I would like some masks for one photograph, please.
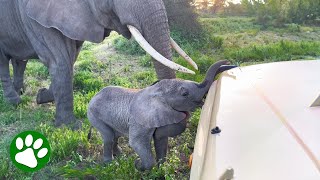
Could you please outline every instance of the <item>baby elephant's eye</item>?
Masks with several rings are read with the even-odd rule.
[[[180,93],[182,96],[188,96],[189,94],[188,90],[186,88],[182,87],[181,86]]]
[[[183,91],[182,96],[188,96],[190,94],[188,92],[184,92]]]

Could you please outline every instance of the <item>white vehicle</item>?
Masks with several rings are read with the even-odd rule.
[[[201,115],[197,133],[190,179],[195,180],[213,180],[217,179],[222,180],[228,179],[245,180],[320,180],[320,84],[320,59],[310,61],[294,61],[263,64],[236,68],[223,73],[218,81],[213,84],[207,96]],[[211,134],[211,130],[218,126],[222,133]]]

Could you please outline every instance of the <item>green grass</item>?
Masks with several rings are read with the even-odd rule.
[[[228,59],[236,61],[242,63],[242,62],[277,61],[285,61],[301,59],[320,56],[320,42],[300,41],[302,42],[285,41],[281,41],[273,44],[263,45],[253,45],[240,49],[233,49],[225,53],[225,55]]]
[[[26,92],[22,97],[23,103],[17,107],[12,106],[4,101],[2,89],[0,84],[0,179],[62,179],[66,178],[77,179],[95,178],[102,179],[155,179],[163,176],[167,179],[188,179],[190,171],[187,165],[188,158],[192,151],[193,146],[200,115],[200,110],[195,111],[190,119],[186,131],[175,139],[171,138],[169,142],[170,153],[169,151],[167,162],[158,168],[154,167],[151,171],[139,172],[134,167],[134,160],[138,157],[129,146],[127,138],[120,138],[120,144],[124,153],[110,164],[106,165],[102,163],[102,140],[100,134],[94,129],[92,140],[86,140],[90,125],[86,117],[88,103],[93,96],[104,87],[110,85],[132,88],[143,88],[156,81],[156,75],[149,57],[134,41],[129,41],[113,32],[109,38],[101,44],[85,43],[74,68],[74,112],[77,118],[83,121],[83,126],[80,130],[74,131],[66,127],[56,129],[53,125],[55,108],[54,104],[36,105],[35,100],[38,89],[49,86],[50,82],[47,68],[36,60],[29,61],[26,72]],[[320,56],[320,27],[313,27],[289,25],[283,28],[271,28],[263,29],[250,18],[226,17],[224,18],[203,18],[199,20],[205,30],[199,35],[186,35],[173,29],[172,36],[191,57],[197,62],[199,69],[196,75],[178,73],[176,77],[200,82],[209,66],[220,59],[228,59],[240,64],[247,64],[298,59],[303,58],[313,59]],[[26,173],[15,168],[9,158],[9,146],[15,135],[24,130],[36,130],[42,132],[48,139],[52,147],[52,154],[51,159],[47,167],[35,173]],[[174,61],[192,69],[192,67],[174,52]],[[104,54],[104,48],[109,53]]]

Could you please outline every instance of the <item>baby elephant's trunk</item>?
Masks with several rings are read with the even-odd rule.
[[[220,61],[219,61],[212,65],[211,66],[208,70],[205,78],[201,84],[198,84],[198,87],[201,89],[199,95],[199,97],[201,100],[208,91],[210,87],[214,81],[215,77],[220,71],[219,72],[220,67],[224,65],[227,65],[231,62],[224,60]],[[229,69],[231,69],[230,67]]]

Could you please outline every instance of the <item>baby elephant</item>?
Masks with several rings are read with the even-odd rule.
[[[156,154],[156,159],[161,163],[165,160],[168,144],[168,137],[173,137],[182,133],[186,127],[186,121],[190,116],[190,112],[194,111],[197,107],[202,107],[204,98],[214,80],[216,74],[225,70],[231,69],[236,66],[225,66],[230,63],[227,61],[219,61],[210,67],[203,82],[199,84],[195,82],[175,79],[165,79],[158,82],[153,85],[143,89],[128,89],[120,87],[109,86],[100,91],[91,101],[88,108],[88,117],[93,127],[97,129],[103,137],[104,145],[104,161],[108,162],[112,161],[114,155],[120,153],[117,141],[120,136],[128,136],[130,145],[139,156],[141,160],[136,162],[136,168],[140,170],[148,170],[152,168],[156,162],[152,153],[151,142],[153,137]]]

